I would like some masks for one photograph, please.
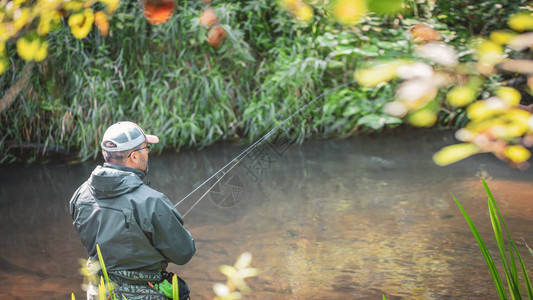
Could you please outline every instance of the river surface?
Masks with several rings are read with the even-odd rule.
[[[479,155],[447,167],[437,167],[431,160],[432,153],[454,141],[450,132],[404,130],[340,140],[318,140],[291,147],[281,141],[268,143],[248,156],[222,180],[194,207],[195,201],[207,190],[201,189],[177,206],[182,214],[194,206],[185,217],[186,226],[195,238],[198,252],[186,266],[169,266],[190,284],[192,299],[213,299],[213,283],[225,282],[225,276],[217,270],[223,264],[232,265],[240,254],[247,251],[253,255],[252,266],[260,269],[260,275],[246,280],[254,292],[246,299],[381,299],[383,293],[389,299],[497,299],[496,291],[484,260],[473,236],[451,195],[460,200],[478,227],[497,263],[497,253],[493,240],[486,199],[480,179],[486,178],[532,275],[533,257],[528,253],[525,242],[533,246],[532,202],[533,198],[533,167],[525,171],[516,170],[490,155]],[[83,278],[79,273],[81,259],[85,260],[87,255],[73,228],[67,205],[71,195],[101,160],[76,164],[15,165],[0,166],[0,299],[69,299],[72,292],[80,299],[85,299],[81,286]],[[167,152],[151,155],[149,177],[154,188],[165,193],[175,204],[245,148],[237,145],[218,145],[199,151]]]

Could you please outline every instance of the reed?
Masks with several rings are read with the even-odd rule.
[[[509,230],[489,188],[486,182],[482,179],[483,186],[488,197],[488,205],[491,222],[502,266],[504,272],[508,290],[506,290],[505,286],[492,257],[488,249],[479,232],[471,219],[458,200],[452,195],[466,220],[477,242],[486,261],[500,299],[516,299],[523,299],[522,288],[526,289],[527,295],[527,299],[533,299],[533,292],[530,279],[517,246],[511,235]],[[521,282],[518,273],[517,260],[520,267],[523,279],[523,285]],[[505,230],[505,236],[502,229],[502,224]]]
[[[102,276],[99,288],[100,292],[100,297],[104,297],[105,300],[105,287],[107,287],[108,292],[112,299],[116,299],[116,297],[114,293],[114,289],[112,287],[103,258],[102,254],[101,253],[99,245],[97,243],[96,247],[98,255],[98,257],[102,271],[103,274],[107,284],[105,286],[104,284]],[[103,289],[103,294],[102,292]]]

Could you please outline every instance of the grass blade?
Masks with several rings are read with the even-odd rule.
[[[99,260],[101,268],[105,278],[107,285],[108,290],[113,300],[114,298],[115,300],[114,292],[112,291],[110,282],[106,268],[104,262],[103,257],[101,253],[99,245],[97,244],[96,246]]]
[[[490,200],[488,202],[489,214],[496,242],[504,270],[511,297],[514,300],[515,298],[516,281],[511,272],[512,267],[507,260],[505,243],[503,240],[501,225],[493,204]],[[513,267],[516,269],[516,266]],[[514,261],[514,259],[511,260]]]
[[[516,265],[516,263],[511,242],[508,243],[510,258],[510,265],[511,277],[513,281],[514,288],[512,291],[517,298],[521,300],[520,281],[520,280],[518,276],[518,271]]]
[[[530,279],[528,275],[524,264],[523,261],[519,255],[519,260],[524,279],[529,300],[533,299],[533,291]],[[517,250],[515,246],[515,250],[518,254],[518,248]]]
[[[177,275],[174,274],[173,279],[172,277],[173,294],[173,299],[179,300],[179,287]]]
[[[500,299],[507,299],[507,295],[500,276],[497,270],[493,260],[482,238],[477,229],[473,223],[471,219],[458,200],[452,195],[453,198],[460,209],[468,224],[480,248],[489,268],[491,274],[498,293]]]
[[[102,276],[100,276],[100,283],[98,287],[99,293],[99,299],[102,300],[106,300],[106,292],[105,287],[104,280]]]
[[[520,263],[522,272],[526,286],[527,293],[528,295],[528,299],[533,299],[533,290],[530,279],[527,273],[526,269],[515,242],[514,241],[500,211],[492,194],[485,180],[483,178],[482,181],[485,191],[489,197],[489,201],[493,204],[494,208],[498,214],[499,218],[500,218],[508,236],[511,244],[512,244],[512,250],[514,250]]]

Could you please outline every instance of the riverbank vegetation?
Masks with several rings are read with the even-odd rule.
[[[467,68],[477,59],[471,37],[488,35],[495,30],[508,29],[508,20],[519,12],[525,17],[526,31],[531,30],[527,13],[531,8],[525,0],[502,3],[495,1],[392,1],[394,11],[387,10],[387,1],[343,1],[363,4],[365,14],[339,15],[333,7],[316,2],[284,1],[282,5],[266,0],[247,2],[236,1],[181,1],[167,22],[158,25],[140,2],[122,3],[117,8],[112,1],[91,3],[95,11],[105,11],[109,32],[101,24],[91,28],[79,39],[87,24],[73,24],[63,8],[63,18],[48,31],[45,38],[39,36],[40,46],[46,41],[46,57],[20,53],[17,46],[19,39],[29,43],[38,38],[19,33],[17,39],[2,41],[4,71],[1,76],[0,161],[4,163],[20,160],[30,160],[55,153],[79,160],[94,158],[99,154],[99,140],[107,126],[119,120],[135,120],[149,132],[157,133],[162,138],[156,149],[206,146],[221,141],[253,141],[316,96],[343,83],[357,81],[330,93],[293,119],[282,132],[298,142],[310,137],[341,137],[398,126],[405,122],[423,126],[464,127],[471,118],[465,108],[445,103],[447,92],[455,85],[477,88],[475,92],[455,93],[481,99],[491,96],[496,88],[510,81],[515,82],[525,99],[531,96],[526,74],[513,74],[488,73],[479,81],[479,70]],[[397,65],[392,60],[406,62],[422,61],[437,74],[446,73],[463,79],[434,89],[408,113],[390,113],[406,80],[397,78]],[[444,43],[454,48],[459,62],[453,70],[420,53],[417,38],[430,39],[435,34]],[[521,147],[505,152],[506,145],[520,145],[528,127],[513,136],[504,136],[505,145],[497,149],[503,159],[511,160],[506,153],[518,158],[515,164],[521,164],[529,157]],[[465,155],[465,149],[451,149],[442,161],[449,163]],[[471,139],[469,153],[494,150],[481,148]],[[21,31],[30,32],[36,21],[20,26]],[[3,7],[3,22],[9,21],[7,5]],[[520,58],[527,59],[531,53],[526,50],[519,53]],[[363,73],[369,66],[379,74]],[[348,6],[339,11],[350,11]]]

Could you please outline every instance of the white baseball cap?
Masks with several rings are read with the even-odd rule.
[[[135,147],[140,145],[144,142],[154,144],[159,142],[159,138],[154,135],[148,135],[135,123],[127,121],[121,121],[110,126],[104,134],[101,144],[103,150],[110,152],[124,151],[135,148]]]

